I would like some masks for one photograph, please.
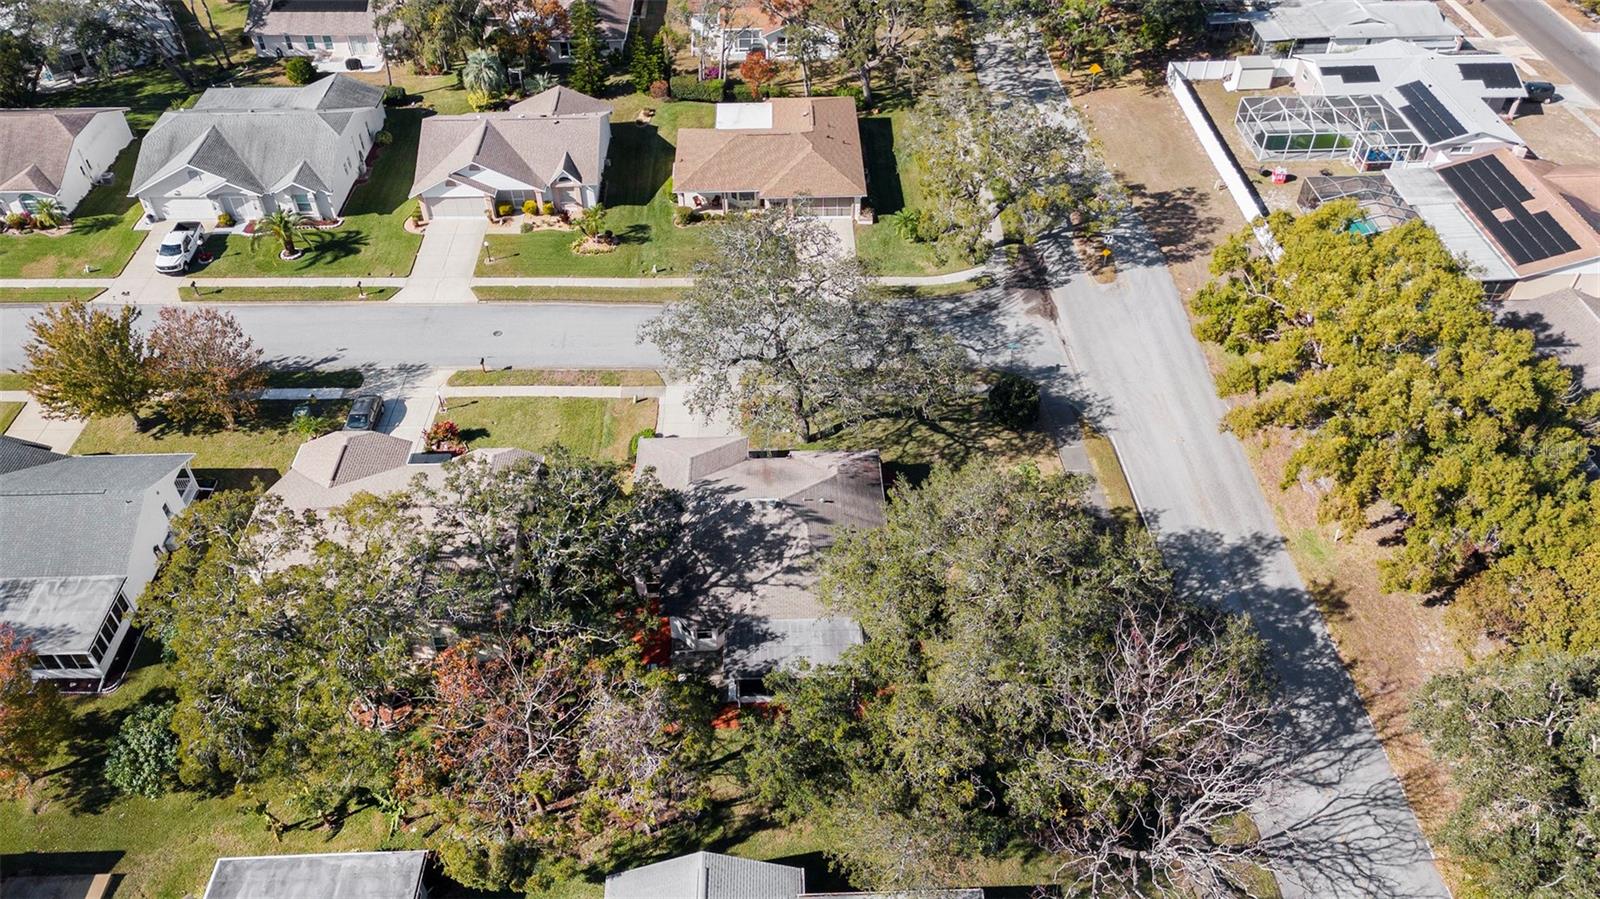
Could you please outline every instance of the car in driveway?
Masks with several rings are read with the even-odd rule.
[[[180,221],[174,225],[170,232],[163,238],[157,249],[155,267],[158,272],[169,274],[181,274],[187,271],[191,262],[200,249],[205,237],[201,223],[197,221]]]
[[[344,425],[344,430],[375,430],[383,417],[384,401],[380,396],[373,394],[364,394],[354,398]]]

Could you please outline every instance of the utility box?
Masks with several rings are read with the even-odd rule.
[[[1225,89],[1229,91],[1269,89],[1272,85],[1277,64],[1276,60],[1266,56],[1253,55],[1239,57],[1234,62],[1234,68],[1224,82]]]

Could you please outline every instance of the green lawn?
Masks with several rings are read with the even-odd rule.
[[[384,126],[394,135],[394,142],[382,152],[366,182],[357,186],[346,203],[343,225],[332,230],[303,232],[304,255],[292,262],[278,259],[278,244],[264,237],[253,249],[249,236],[235,235],[210,239],[205,246],[216,258],[195,272],[205,277],[250,277],[303,275],[324,277],[392,277],[409,275],[422,237],[404,231],[404,223],[414,205],[409,199],[422,113],[418,109],[390,110]]]
[[[949,297],[973,292],[993,286],[994,281],[990,275],[979,275],[978,277],[964,279],[958,282],[923,285],[873,285],[872,292],[877,296],[896,299],[931,299]]]
[[[547,231],[488,237],[494,263],[480,258],[476,274],[489,277],[566,276],[629,277],[657,275],[686,276],[694,260],[707,249],[705,225],[679,228],[672,224],[673,201],[669,184],[678,127],[710,127],[714,120],[714,104],[675,102],[660,104],[654,119],[649,125],[622,118],[614,122],[603,198],[608,211],[606,227],[616,233],[621,245],[611,253],[581,256],[570,251],[576,233],[568,231]],[[622,107],[635,110],[649,104],[630,97]]]
[[[229,303],[256,302],[337,302],[341,301],[358,302],[363,301],[355,287],[320,287],[200,287],[198,297],[188,289],[180,289],[181,299],[186,302]],[[388,300],[397,292],[398,288],[386,287],[365,287],[365,301],[374,302]]]
[[[681,300],[688,288],[675,287],[608,288],[600,287],[478,286],[471,288],[478,299],[485,302],[543,302],[645,304],[671,303]]]
[[[499,369],[488,371],[466,369],[454,372],[448,380],[450,386],[658,386],[664,383],[659,374],[653,370],[641,369],[574,370],[570,369]]]
[[[201,477],[217,477],[225,488],[245,488],[258,477],[265,486],[275,482],[288,468],[302,439],[289,428],[290,415],[296,403],[292,401],[259,402],[257,414],[231,431],[186,434],[158,423],[141,433],[134,430],[131,418],[92,418],[72,448],[74,454],[110,453],[115,454],[191,452],[197,454],[192,465]],[[349,404],[345,401],[324,401],[317,404],[316,414],[323,416],[341,416]]]
[[[123,150],[114,164],[114,179],[111,183],[93,188],[74,210],[72,231],[64,236],[54,237],[37,234],[0,234],[0,278],[112,278],[120,273],[149,232],[131,230],[141,215],[139,203],[127,196],[139,145],[137,139]],[[85,265],[93,266],[86,274]]]
[[[928,244],[913,243],[901,237],[886,217],[904,208],[920,208],[924,200],[918,179],[920,169],[904,138],[909,126],[909,111],[897,110],[890,113],[863,117],[860,122],[866,168],[872,193],[868,200],[878,218],[877,224],[856,226],[857,256],[875,273],[887,275],[917,275],[953,272],[970,266],[966,260],[950,260],[940,265]]]
[[[0,372],[0,390],[22,390],[26,389],[26,383],[24,377],[20,373],[12,372]]]
[[[621,461],[628,459],[628,445],[633,435],[656,424],[659,404],[654,400],[634,401],[563,397],[486,397],[449,399],[448,410],[439,414],[437,419],[455,421],[469,447],[516,447],[537,452],[559,445],[581,456]]]
[[[0,405],[0,435],[6,431],[24,407],[25,403],[20,402],[2,401]]]
[[[349,389],[360,387],[364,382],[364,374],[358,369],[274,369],[267,374],[265,386],[269,388],[295,388],[338,387]]]
[[[48,95],[48,105],[63,107],[130,107],[126,117],[134,134],[141,134],[153,126],[162,113],[197,92],[186,86],[174,75],[157,64],[123,73]]]
[[[103,293],[105,288],[95,287],[48,287],[26,288],[0,287],[0,304],[38,304],[64,302],[88,301]]]

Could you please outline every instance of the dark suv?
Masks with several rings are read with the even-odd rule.
[[[374,430],[378,425],[383,415],[384,401],[380,396],[368,394],[357,396],[353,401],[344,426],[344,430]]]

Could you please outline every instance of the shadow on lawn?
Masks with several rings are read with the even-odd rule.
[[[879,216],[891,215],[905,207],[898,162],[894,153],[894,134],[892,120],[886,116],[864,117],[859,122],[873,208]]]

